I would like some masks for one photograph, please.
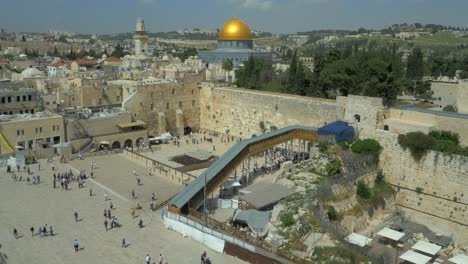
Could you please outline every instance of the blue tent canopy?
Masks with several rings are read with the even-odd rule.
[[[318,132],[319,136],[322,135],[334,135],[335,137],[336,143],[339,143],[345,141],[352,141],[354,138],[354,131],[353,127],[349,126],[347,122],[341,121],[337,121],[332,123],[331,123],[324,126],[318,129]]]

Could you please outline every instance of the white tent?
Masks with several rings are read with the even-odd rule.
[[[463,254],[458,254],[460,255],[457,255],[449,259],[450,262],[457,264],[468,264],[468,256],[467,256]]]
[[[424,264],[428,263],[431,259],[431,257],[426,256],[416,252],[409,250],[399,257],[399,258],[412,263],[417,264]]]
[[[415,250],[434,256],[435,255],[439,252],[442,247],[438,245],[424,241],[419,241],[414,245],[413,245],[412,249]]]
[[[371,243],[372,239],[369,238],[365,236],[356,233],[352,233],[344,239],[351,243],[357,245],[361,247],[363,247]]]
[[[380,230],[377,234],[377,235],[385,237],[390,239],[394,241],[399,241],[405,234],[401,232],[396,231],[387,227],[383,228],[385,229]]]

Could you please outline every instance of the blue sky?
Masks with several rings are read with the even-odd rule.
[[[395,23],[410,22],[430,23],[468,27],[468,0],[0,0],[0,27],[10,31],[47,31],[49,28],[87,33],[112,33],[133,31],[136,19],[141,16],[145,21],[147,30],[152,32],[165,31],[187,28],[219,28],[225,21],[234,16],[240,17],[255,29],[280,33],[303,31],[315,29],[356,29],[360,27],[373,28],[381,28]]]

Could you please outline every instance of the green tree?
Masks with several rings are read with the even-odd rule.
[[[450,112],[457,112],[457,109],[452,105],[446,105],[443,109],[443,111]]]
[[[296,49],[293,54],[290,65],[288,73],[287,89],[290,93],[294,93],[296,89],[297,85],[296,79],[297,75],[298,60],[297,55],[297,49]]]
[[[424,61],[423,54],[421,48],[417,47],[413,49],[412,53],[408,56],[407,63],[406,77],[410,80],[422,80],[422,79],[424,75]]]
[[[225,71],[226,75],[226,82],[229,82],[229,74],[233,69],[234,68],[232,60],[228,59],[223,62],[222,67],[223,71]]]
[[[359,198],[367,200],[368,199],[371,197],[371,190],[367,184],[362,180],[359,180],[357,186],[357,188],[356,193]]]

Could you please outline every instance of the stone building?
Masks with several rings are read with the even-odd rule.
[[[116,109],[94,112],[89,109],[67,111],[65,114],[65,122],[67,133],[67,139],[70,143],[74,152],[82,151],[88,148],[93,147],[97,149],[116,149],[124,147],[136,147],[143,142],[147,140],[147,136],[146,123],[134,119],[130,113]]]
[[[150,83],[146,82],[141,82],[137,87],[136,92],[132,94],[122,103],[122,108],[134,114],[134,118],[144,121],[148,124],[148,132],[150,136],[156,136],[168,131],[173,133],[182,135],[184,132],[184,128],[189,127],[193,129],[198,129],[200,124],[200,90],[195,79],[191,81],[189,80],[183,83],[169,82]],[[201,78],[201,74],[197,77]]]
[[[26,114],[30,113],[34,114],[36,112],[37,108],[41,106],[40,96],[37,90],[29,88],[19,88],[23,85],[12,83],[0,83],[0,114],[3,115]]]
[[[19,150],[40,150],[50,148],[55,145],[65,142],[64,137],[64,125],[62,116],[46,111],[33,114],[17,114],[10,116],[0,116],[0,138],[2,142],[0,145],[0,153],[10,153]]]

